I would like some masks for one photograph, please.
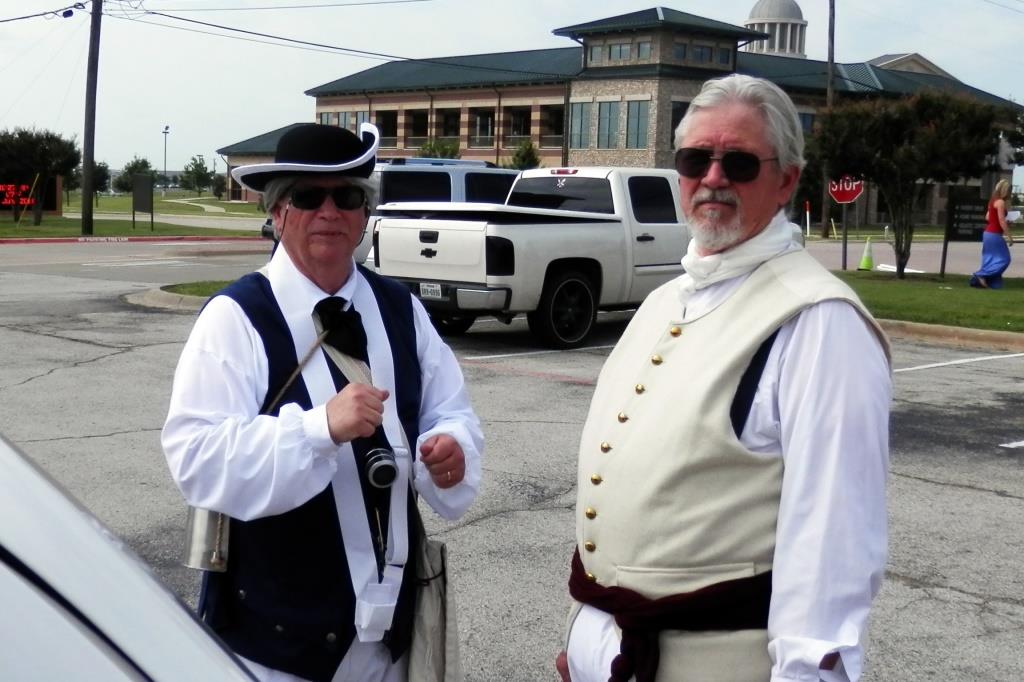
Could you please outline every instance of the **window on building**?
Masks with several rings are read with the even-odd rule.
[[[379,111],[375,112],[375,121],[380,133],[380,147],[393,148],[397,147],[398,133],[398,111]]]
[[[492,108],[475,108],[470,110],[470,133],[469,147],[494,147],[495,123],[495,110]]]
[[[677,42],[673,44],[673,58],[681,61],[686,60],[687,56],[687,44]]]
[[[689,103],[685,102],[677,102],[672,102],[671,121],[671,125],[668,132],[669,134],[669,138],[668,142],[670,147],[674,149],[675,139],[675,131],[688,109]]]
[[[330,112],[319,112],[319,123],[323,125],[331,125],[331,116]]]
[[[718,63],[724,65],[729,65],[731,61],[732,50],[729,48],[720,47],[718,50]]]
[[[637,57],[640,59],[650,59],[651,55],[651,41],[641,41],[637,43]]]
[[[673,223],[677,220],[675,204],[669,180],[664,177],[637,176],[629,178],[628,183],[633,213],[638,223]]]
[[[540,109],[541,116],[540,133],[540,147],[545,148],[562,147],[564,141],[565,127],[565,107],[561,105],[542,105]]]
[[[811,113],[798,113],[802,129],[805,133],[812,132],[815,120],[815,114]]]
[[[438,124],[438,132],[441,137],[456,138],[460,135],[460,125],[461,111],[458,109],[441,109],[435,115],[435,119]]]
[[[603,45],[591,45],[589,52],[589,63],[600,63],[602,60],[602,58],[604,47]]]
[[[618,134],[619,102],[599,102],[598,121],[597,144],[597,148],[614,148],[618,146]]]
[[[340,112],[338,115],[338,126],[343,128],[350,129],[352,125],[353,121],[353,112]]]
[[[626,60],[630,59],[631,53],[631,43],[614,43],[609,45],[608,46],[609,61]]]
[[[362,123],[370,121],[369,111],[355,111],[355,118],[356,128],[358,131],[358,128]]]
[[[693,48],[693,61],[700,63],[710,63],[712,60],[712,55],[713,49],[709,46],[695,45]]]
[[[631,101],[627,103],[627,115],[626,148],[647,148],[649,105],[649,101]]]
[[[590,130],[591,110],[592,104],[589,102],[579,102],[570,104],[570,147],[575,149],[590,148],[590,140],[589,136]]]

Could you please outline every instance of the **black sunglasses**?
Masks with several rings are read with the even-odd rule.
[[[290,204],[294,207],[301,210],[315,210],[320,208],[327,196],[330,196],[336,207],[341,210],[353,210],[364,206],[366,202],[366,194],[362,188],[352,185],[333,187],[311,186],[299,187],[293,190],[290,195]]]
[[[675,167],[679,175],[693,179],[705,177],[713,161],[719,161],[726,177],[732,182],[750,182],[757,178],[763,161],[777,161],[779,157],[761,158],[752,153],[740,151],[728,151],[719,156],[714,156],[712,150],[699,148],[681,148],[674,154]]]

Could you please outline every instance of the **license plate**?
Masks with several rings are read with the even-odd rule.
[[[419,283],[419,293],[421,298],[438,299],[442,299],[442,293],[440,284],[434,283]]]

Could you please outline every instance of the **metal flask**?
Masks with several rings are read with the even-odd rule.
[[[183,565],[190,568],[215,572],[225,572],[227,568],[229,531],[230,518],[225,514],[205,509],[189,506],[186,527],[186,554]]]

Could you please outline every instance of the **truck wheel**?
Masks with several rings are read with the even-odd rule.
[[[430,318],[435,328],[441,336],[459,336],[467,332],[468,330],[476,320],[476,316],[468,315],[431,315]]]
[[[578,347],[582,344],[591,331],[596,319],[597,305],[592,283],[586,276],[578,272],[570,271],[554,275],[544,288],[537,310],[527,314],[529,329],[550,347],[563,349]]]

